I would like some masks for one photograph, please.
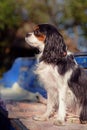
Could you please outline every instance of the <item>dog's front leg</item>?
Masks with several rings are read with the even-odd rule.
[[[65,120],[66,114],[66,102],[65,104],[66,96],[66,86],[65,89],[63,85],[61,89],[59,89],[59,108],[58,109],[57,118],[54,123],[56,125],[63,125]]]
[[[55,105],[57,105],[56,101],[57,102],[58,102],[57,98],[58,100],[58,96],[57,93],[58,95],[57,91],[54,95],[54,90],[52,91],[53,90],[49,90],[47,93],[47,97],[48,95],[47,100],[47,108],[46,112],[42,115],[38,116],[36,116],[32,119],[37,120],[42,120],[40,121],[48,120],[50,117],[51,116],[54,114],[55,109]]]

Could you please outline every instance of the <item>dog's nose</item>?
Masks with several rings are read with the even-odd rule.
[[[27,33],[26,36],[27,37],[31,36],[31,34],[29,33]]]

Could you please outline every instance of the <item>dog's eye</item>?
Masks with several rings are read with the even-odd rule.
[[[40,31],[38,29],[34,31],[34,35],[39,36],[41,35]]]

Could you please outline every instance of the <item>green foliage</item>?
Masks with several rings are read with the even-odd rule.
[[[39,3],[34,1],[30,4],[28,4],[26,8],[27,8],[29,15],[29,20],[36,23],[43,23],[49,21],[49,15],[47,11],[48,10],[44,3]]]
[[[16,26],[18,26],[20,22],[21,18],[16,12],[16,6],[14,0],[0,0],[0,29],[5,29],[5,26],[8,26],[10,28]]]
[[[14,28],[15,26],[19,27],[19,26],[22,22],[24,20],[24,16],[22,15],[26,15],[26,14],[22,14],[24,13],[23,10],[25,10],[27,14],[27,16],[27,20],[28,20],[35,23],[39,23],[50,22],[57,25],[64,24],[62,25],[66,26],[66,24],[70,24],[71,26],[80,25],[85,33],[85,31],[87,31],[87,12],[87,0],[84,0],[84,3],[83,0],[65,0],[62,2],[61,2],[57,0],[23,0],[0,0],[0,29],[4,29],[6,25],[10,28]],[[71,22],[72,19],[74,23],[69,23],[69,21]]]
[[[64,25],[65,28],[66,24],[66,23],[73,27],[73,26],[78,25],[80,25],[85,34],[87,31],[87,0],[61,0],[63,1],[57,0],[0,0],[0,29],[2,29],[4,30],[7,25],[8,28],[12,28],[19,27],[19,25],[26,19],[24,18],[26,15],[27,19],[26,20],[36,23],[48,23],[46,22],[52,23],[58,26],[61,24]],[[71,25],[71,20],[73,20],[73,22]],[[25,11],[26,13],[23,12]]]
[[[48,14],[46,5],[42,2],[38,2],[38,0],[20,0],[22,1],[18,0],[0,0],[0,29],[5,29],[5,26],[8,26],[8,28],[14,28],[15,26],[19,26],[20,24],[24,19],[23,20],[23,15],[27,15],[22,13],[24,13],[23,11],[24,9],[27,13],[28,20],[32,22],[37,23],[45,22],[49,21],[49,14]]]
[[[62,10],[63,16],[60,21],[61,21],[62,24],[65,24],[67,20],[71,20],[69,19],[73,20],[73,24],[72,22],[71,27],[78,25],[81,26],[82,29],[85,35],[87,34],[87,0],[82,1],[84,0],[64,0],[63,6],[61,7],[63,7]]]
[[[79,0],[75,1],[72,0],[71,4],[72,6],[71,7],[71,11],[73,18],[74,16],[75,22],[76,24],[81,26],[83,31],[84,31],[85,37],[87,34],[87,0],[84,0],[84,3],[83,0]]]
[[[71,3],[70,4],[72,16],[73,16],[77,23],[77,24],[81,23],[80,24],[82,23],[86,23],[87,21],[87,0],[84,0],[84,3],[83,0],[79,0],[75,1],[76,0],[71,0]]]

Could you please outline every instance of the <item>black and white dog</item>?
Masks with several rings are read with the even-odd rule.
[[[28,44],[39,49],[40,53],[37,58],[39,58],[39,62],[37,66],[37,69],[35,73],[38,75],[39,79],[44,85],[44,86],[47,91],[47,97],[48,95],[47,102],[47,110],[44,115],[35,117],[35,120],[45,120],[49,118],[53,113],[55,110],[55,106],[57,106],[58,107],[57,118],[55,122],[55,124],[59,125],[64,123],[66,116],[67,100],[69,100],[68,93],[69,90],[72,93],[73,97],[78,105],[79,118],[81,123],[87,123],[87,75],[83,69],[76,63],[72,55],[68,55],[67,53],[67,49],[62,36],[58,31],[57,28],[52,25],[48,24],[40,24],[35,27],[33,31],[27,34],[26,35],[25,39]]]

